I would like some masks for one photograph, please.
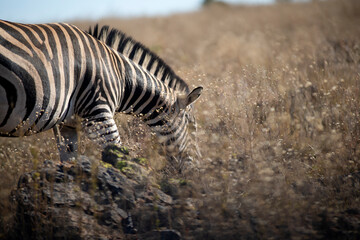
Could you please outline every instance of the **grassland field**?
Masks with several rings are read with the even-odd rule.
[[[202,154],[199,171],[188,176],[182,176],[192,182],[194,203],[200,214],[204,239],[357,239],[360,235],[360,1],[342,0],[290,4],[279,4],[268,6],[231,6],[223,4],[210,5],[196,12],[162,17],[127,19],[105,18],[98,23],[120,29],[141,42],[161,57],[193,88],[201,84],[204,88],[203,96],[195,103],[195,113],[198,124],[198,143]],[[58,160],[58,154],[52,132],[47,132],[33,136],[16,139],[0,138],[0,231],[7,231],[14,207],[9,199],[10,191],[15,188],[20,175],[35,168],[46,159]],[[159,153],[154,137],[138,119],[120,113],[116,118],[124,145],[130,148],[131,154],[149,159],[151,166],[161,179],[165,158]],[[100,159],[101,150],[82,137],[81,154]],[[73,23],[85,30],[96,22],[78,21]]]

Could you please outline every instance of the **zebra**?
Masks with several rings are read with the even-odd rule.
[[[121,145],[119,133],[114,118],[115,113],[120,112],[139,116],[158,137],[158,141],[164,148],[167,157],[179,160],[188,155],[189,129],[195,129],[196,123],[193,112],[193,104],[201,95],[203,88],[199,86],[190,91],[189,86],[160,58],[143,45],[115,29],[110,31],[105,27],[99,32],[96,24],[93,32],[85,32],[73,25],[65,23],[39,24],[23,24],[0,20],[0,137],[15,137],[26,136],[52,129],[56,139],[61,162],[76,157],[78,146],[78,129],[79,122],[89,138],[104,148],[110,144]],[[122,42],[125,38],[127,43]]]

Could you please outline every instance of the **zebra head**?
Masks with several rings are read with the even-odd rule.
[[[188,94],[182,95],[178,95],[176,100],[171,107],[168,108],[166,116],[166,121],[162,122],[164,123],[161,128],[157,128],[156,132],[160,142],[163,146],[167,157],[172,162],[178,163],[180,168],[184,161],[191,159],[191,155],[190,150],[195,150],[195,153],[200,157],[201,156],[197,146],[195,137],[196,129],[196,123],[195,118],[193,112],[193,104],[200,96],[203,89],[202,87],[198,87]],[[188,148],[189,145],[193,145],[193,149]]]

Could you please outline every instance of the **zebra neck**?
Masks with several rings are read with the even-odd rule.
[[[146,119],[155,115],[160,112],[167,112],[174,103],[176,99],[174,90],[169,87],[159,80],[152,74],[133,61],[123,56],[119,56],[122,58],[122,67],[125,73],[125,84],[122,99],[119,107],[119,111],[129,114],[141,115]]]

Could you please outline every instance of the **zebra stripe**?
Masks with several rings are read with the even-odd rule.
[[[115,112],[140,115],[159,137],[159,142],[165,146],[167,154],[179,157],[185,151],[187,144],[189,119],[193,119],[191,104],[201,95],[201,86],[190,93],[187,84],[176,75],[166,63],[144,46],[116,30],[107,31],[104,27],[98,35],[98,26],[91,35],[74,26],[62,23],[37,25],[13,23],[0,20],[0,136],[17,137],[53,129],[58,143],[61,161],[76,155],[77,147],[77,126],[80,122],[89,138],[103,145],[111,143],[120,144],[120,137],[113,117]]]

